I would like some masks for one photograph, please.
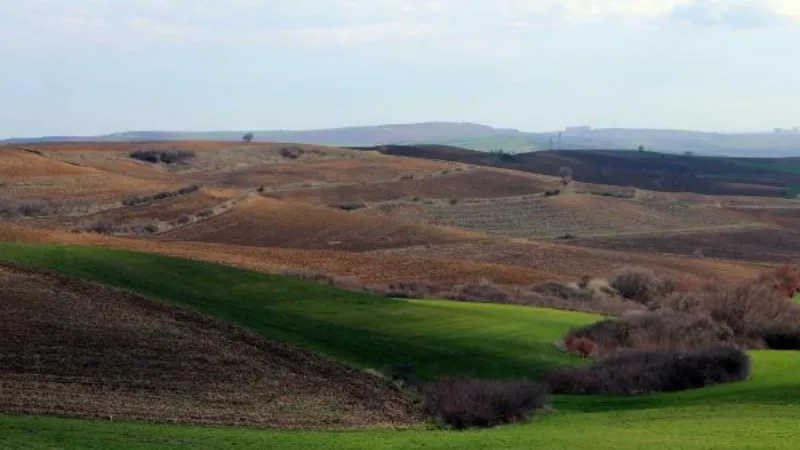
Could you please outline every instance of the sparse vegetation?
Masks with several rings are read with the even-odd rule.
[[[199,185],[191,185],[175,191],[169,191],[159,192],[155,194],[144,196],[137,196],[131,197],[122,201],[122,205],[130,207],[165,199],[178,196],[185,195],[198,191],[203,186]]]
[[[174,164],[183,163],[195,157],[196,155],[194,151],[176,150],[136,150],[129,155],[131,158],[150,163],[155,164],[161,163],[169,165]]]
[[[58,213],[61,208],[60,204],[54,201],[29,199],[25,200],[20,200],[0,199],[0,218],[9,218],[34,217],[49,216]]]

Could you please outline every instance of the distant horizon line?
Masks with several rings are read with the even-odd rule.
[[[490,125],[478,122],[464,121],[427,121],[423,122],[385,123],[366,125],[349,125],[319,128],[267,129],[133,129],[122,131],[114,131],[105,133],[45,134],[22,136],[0,136],[0,141],[13,140],[53,138],[77,139],[82,138],[98,138],[129,134],[144,133],[158,133],[169,134],[192,133],[295,133],[385,127],[406,127],[428,125],[466,125],[490,128],[494,130],[527,134],[540,134],[624,130],[629,131],[684,132],[711,134],[726,134],[730,135],[745,134],[800,134],[800,126],[776,127],[770,129],[726,131],[668,127],[660,128],[614,126],[602,127],[596,127],[589,125],[572,125],[556,130],[534,131],[525,131],[518,128]]]

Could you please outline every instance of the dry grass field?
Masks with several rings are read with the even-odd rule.
[[[97,418],[107,420],[129,419],[288,428],[307,427],[378,427],[410,425],[420,420],[419,413],[407,404],[402,394],[371,375],[345,367],[321,357],[264,339],[259,335],[153,301],[95,284],[7,265],[0,265],[0,355],[0,410],[5,412]]]

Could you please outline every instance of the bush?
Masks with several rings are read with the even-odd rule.
[[[473,302],[498,303],[504,304],[514,303],[512,294],[508,291],[499,287],[488,280],[484,279],[479,280],[459,285],[454,288],[454,290],[446,295],[446,299]]]
[[[173,150],[138,150],[133,152],[129,155],[131,158],[155,164],[159,163],[170,164],[174,164],[186,161],[195,157],[195,153],[191,151]]]
[[[549,190],[545,191],[544,196],[547,197],[557,196],[561,194],[561,190],[559,189],[551,189],[553,190]]]
[[[784,297],[790,299],[800,293],[800,268],[787,265],[783,265],[771,270],[763,272],[756,281],[773,289]]]
[[[0,218],[38,217],[53,215],[57,213],[60,207],[58,203],[52,201],[42,200],[27,199],[23,200],[0,200]]]
[[[527,381],[493,381],[459,377],[455,378],[446,378],[425,388],[423,394],[425,405],[430,414],[434,415],[443,424],[459,429],[483,427],[491,427],[514,422],[527,418],[536,410],[545,408],[547,404],[546,391],[534,383]]]
[[[385,288],[379,290],[382,295],[388,298],[424,299],[437,294],[434,294],[442,290],[430,283],[414,281],[412,282],[397,282],[388,284]]]
[[[656,276],[652,271],[646,269],[636,268],[626,268],[617,272],[608,279],[610,286],[618,292],[624,298],[646,305],[657,299],[675,292],[677,288],[676,284],[670,280]]]
[[[352,211],[361,209],[366,208],[367,205],[365,203],[355,202],[349,202],[343,203],[332,205],[332,207],[337,208],[341,210],[348,211]]]
[[[733,341],[734,332],[724,324],[720,324],[706,317],[666,311],[654,312],[630,313],[618,319],[604,320],[588,326],[570,331],[564,340],[565,344],[574,339],[587,339],[596,344],[599,355],[607,356],[630,350],[675,349],[694,349],[712,346]]]
[[[755,347],[782,348],[795,340],[791,336],[800,335],[800,307],[794,304],[771,286],[756,282],[730,287],[711,287],[693,296],[668,297],[662,302],[661,307],[672,309],[681,308],[692,314],[705,315],[717,322],[730,328],[741,343]],[[798,344],[794,349],[800,349]]]
[[[712,385],[745,380],[750,376],[750,360],[744,351],[730,347],[711,347],[697,350],[661,350],[638,352],[603,361],[587,368],[567,368],[547,374],[543,379],[551,392],[557,394],[591,394],[634,395],[652,392],[671,392],[704,387]]]
[[[135,196],[122,201],[122,205],[130,207],[165,199],[188,194],[198,191],[203,186],[199,185],[191,185],[175,191],[168,191],[160,192],[147,196]]]

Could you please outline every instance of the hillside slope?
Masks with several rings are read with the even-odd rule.
[[[130,419],[276,427],[331,427],[392,426],[415,423],[420,417],[405,401],[401,394],[368,375],[219,322],[103,286],[1,263],[0,272],[0,352],[0,411],[7,413],[48,414],[113,419]]]
[[[481,236],[462,231],[397,222],[382,217],[346,212],[337,209],[285,202],[273,199],[254,197],[241,203],[232,211],[186,227],[176,229],[159,235],[159,239],[269,247],[279,247],[309,249],[334,249],[350,251],[359,251],[385,248],[427,245],[480,239]]]

